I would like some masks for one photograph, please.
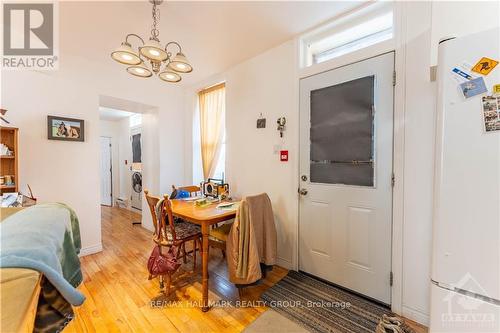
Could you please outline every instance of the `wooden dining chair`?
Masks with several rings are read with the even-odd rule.
[[[202,196],[201,195],[201,190],[199,186],[193,185],[178,187],[178,188],[174,185],[172,185],[172,193],[170,197],[170,199],[175,199],[175,197],[180,190],[184,191],[189,193],[190,197]],[[183,250],[185,253],[185,244],[183,244]]]
[[[189,193],[191,198],[192,197],[201,196],[201,189],[200,187],[195,185],[183,186],[176,188],[175,185],[172,185],[172,189],[173,191],[172,193],[180,191],[184,191]]]
[[[193,261],[193,271],[196,271],[196,251],[201,249],[202,245],[201,240],[202,236],[200,226],[183,221],[179,219],[175,219],[172,213],[171,204],[167,194],[164,197],[161,207],[157,207],[160,201],[159,197],[149,195],[149,190],[144,190],[146,200],[150,209],[155,230],[153,237],[153,241],[160,247],[168,247],[175,246],[179,248],[178,257],[182,256],[185,264],[187,261],[187,255],[192,253]],[[169,295],[171,282],[171,274],[167,274],[167,290],[166,294]],[[187,252],[184,245],[189,241],[193,241],[193,249]],[[160,289],[164,289],[164,284],[163,277],[160,277]]]
[[[224,259],[226,256],[226,241],[232,226],[234,222],[228,222],[230,223],[225,223],[213,228],[209,232],[209,246],[211,247],[220,249]]]
[[[149,191],[145,188],[144,192],[147,203],[150,210],[151,215],[154,228],[153,239],[153,241],[159,246],[161,242],[160,237],[161,234],[155,208],[157,204],[160,200],[160,198],[155,196],[149,195]]]

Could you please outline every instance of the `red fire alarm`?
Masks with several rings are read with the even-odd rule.
[[[288,150],[281,150],[280,153],[280,161],[288,161]]]

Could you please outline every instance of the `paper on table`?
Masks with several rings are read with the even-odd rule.
[[[226,210],[236,210],[238,208],[239,204],[239,202],[227,202],[217,205],[218,210],[219,209]]]

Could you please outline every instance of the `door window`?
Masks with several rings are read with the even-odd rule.
[[[354,80],[312,91],[310,97],[310,120],[311,124],[310,131],[310,179],[312,183],[339,184],[374,187],[374,80],[375,76],[368,76]]]

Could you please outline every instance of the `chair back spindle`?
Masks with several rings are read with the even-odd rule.
[[[158,219],[156,214],[156,210],[155,208],[160,199],[159,197],[154,196],[150,195],[148,190],[146,188],[144,191],[146,200],[150,211],[154,228],[154,235],[155,239],[159,239],[161,234],[160,231],[160,227],[158,224]]]
[[[172,238],[173,244],[177,244],[178,242],[176,235],[175,227],[175,223],[173,215],[171,206],[171,202],[168,196],[169,195],[164,195],[163,202],[161,221],[162,221],[162,227],[166,229],[166,228],[170,228],[170,231],[172,235]],[[167,225],[168,222],[168,227]]]

